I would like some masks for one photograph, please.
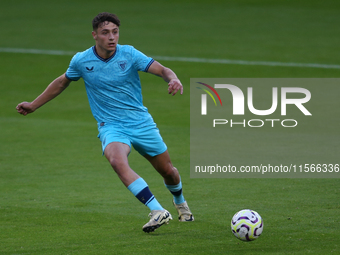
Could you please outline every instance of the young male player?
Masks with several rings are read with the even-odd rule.
[[[131,46],[118,44],[120,21],[116,15],[104,12],[97,15],[92,21],[93,29],[92,35],[95,41],[95,46],[74,55],[66,72],[50,83],[44,92],[31,102],[23,102],[17,105],[16,109],[21,114],[26,115],[33,112],[40,107],[57,96],[73,82],[83,78],[85,85],[91,110],[98,124],[99,136],[102,146],[103,152],[120,179],[129,190],[144,204],[150,208],[150,221],[143,226],[143,231],[152,232],[163,224],[167,224],[172,217],[170,213],[163,208],[151,192],[146,182],[134,171],[130,167],[128,163],[128,156],[131,150],[131,145],[154,166],[163,178],[165,185],[173,195],[173,202],[179,214],[179,221],[193,221],[194,218],[183,196],[181,179],[177,169],[173,166],[166,146],[151,116],[142,102],[141,87],[138,71],[148,72],[161,77],[168,83],[168,93],[174,95],[178,92],[183,93],[183,86],[173,71],[135,49]]]

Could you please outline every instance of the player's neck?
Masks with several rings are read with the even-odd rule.
[[[108,51],[99,47],[96,44],[95,48],[97,55],[104,59],[108,59],[109,58],[113,56],[111,55],[115,55],[114,54],[116,50],[116,49],[113,51]]]

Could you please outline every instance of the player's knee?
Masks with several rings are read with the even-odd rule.
[[[163,171],[163,177],[166,178],[173,178],[178,175],[178,171],[176,167],[175,167],[170,164],[166,166]]]
[[[122,169],[123,169],[127,166],[127,162],[124,162],[126,161],[119,158],[113,157],[109,159],[109,161],[113,169],[117,172],[118,172]]]

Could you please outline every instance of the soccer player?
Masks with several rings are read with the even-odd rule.
[[[91,110],[98,124],[99,136],[103,152],[120,179],[130,192],[151,210],[149,215],[150,219],[143,227],[143,232],[152,232],[163,224],[167,224],[172,218],[171,214],[163,208],[151,192],[147,184],[128,164],[128,156],[131,150],[131,145],[143,156],[147,159],[163,178],[165,185],[173,195],[173,203],[179,214],[179,221],[193,221],[194,218],[183,195],[181,179],[178,170],[173,166],[166,146],[153,119],[142,102],[141,87],[138,71],[144,71],[162,77],[168,84],[168,93],[174,95],[178,93],[183,94],[183,87],[180,81],[172,70],[163,66],[159,63],[131,46],[118,44],[120,21],[116,15],[105,12],[97,15],[92,22],[93,29],[92,34],[96,44],[92,47],[74,55],[66,72],[51,82],[43,92],[33,102],[23,102],[17,105],[16,109],[21,114],[26,115],[33,112],[40,107],[57,96],[67,88],[71,82],[83,78]]]

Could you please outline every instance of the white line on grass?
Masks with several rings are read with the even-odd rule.
[[[223,64],[229,64],[246,65],[269,66],[273,66],[296,67],[321,68],[328,69],[340,69],[340,65],[323,64],[313,63],[305,63],[283,62],[259,61],[236,60],[224,59],[217,59],[199,58],[181,57],[159,56],[152,56],[154,59],[159,60],[169,61],[190,62],[204,63]],[[71,51],[51,50],[30,49],[12,48],[0,48],[0,52],[13,53],[35,54],[54,55],[60,55],[64,56],[68,55],[73,56],[76,52]]]
[[[13,48],[0,48],[0,52],[13,53],[33,54],[54,55],[59,55],[64,56],[69,55],[73,55],[77,52],[69,51],[53,50],[49,50],[31,49]]]

